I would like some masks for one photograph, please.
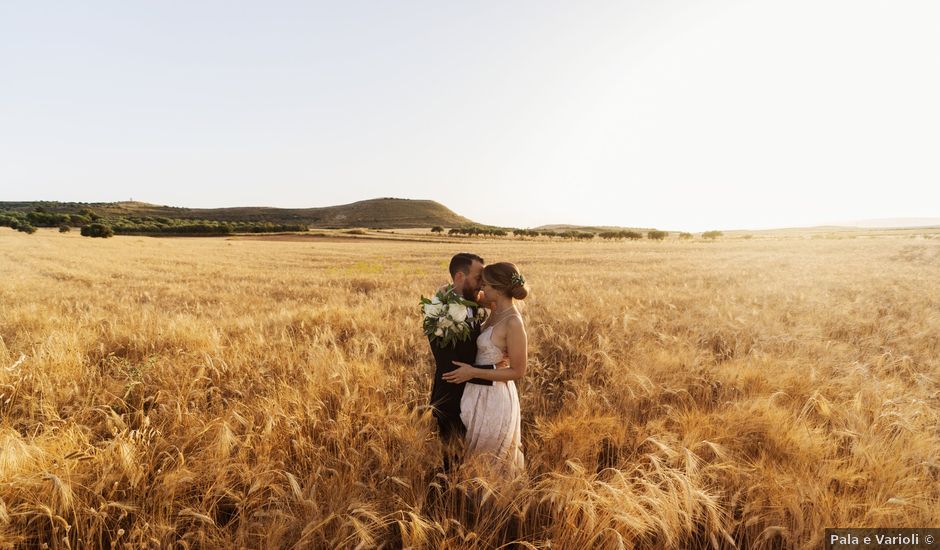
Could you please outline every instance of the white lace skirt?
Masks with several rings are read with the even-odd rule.
[[[481,463],[496,477],[511,479],[524,471],[524,458],[521,442],[521,415],[518,395],[514,381],[500,382],[495,380],[491,386],[466,383],[460,406],[460,417],[467,429],[465,452],[465,461]]]

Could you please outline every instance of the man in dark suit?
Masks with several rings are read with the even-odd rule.
[[[441,378],[444,374],[458,368],[452,361],[457,361],[473,364],[477,353],[476,339],[480,334],[479,322],[472,321],[470,334],[468,340],[456,342],[456,346],[440,347],[437,343],[429,341],[436,365],[430,402],[438,427],[438,434],[444,445],[444,471],[448,472],[457,464],[466,432],[466,428],[460,419],[460,403],[465,385],[447,382]],[[455,292],[468,300],[474,301],[478,299],[484,262],[480,256],[468,253],[457,253],[451,260],[449,268]],[[490,381],[475,378],[466,382],[492,385]],[[495,365],[474,365],[479,368],[495,368]],[[478,308],[473,308],[474,317]]]

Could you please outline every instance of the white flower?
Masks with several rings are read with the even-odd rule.
[[[438,336],[443,336],[444,332],[443,329],[439,328],[437,328],[434,332],[435,335]]]
[[[431,300],[432,304],[440,304],[441,302],[441,301],[438,295],[435,294],[432,298]]]
[[[447,317],[443,317],[439,320],[438,324],[439,328],[448,329],[453,327],[454,325],[453,321],[449,318]]]
[[[467,307],[457,303],[453,303],[448,306],[448,317],[452,319],[455,323],[461,323],[466,320],[468,312]]]
[[[439,303],[434,303],[430,304],[425,304],[424,308],[425,316],[430,317],[435,317],[440,315],[443,311],[443,305]]]

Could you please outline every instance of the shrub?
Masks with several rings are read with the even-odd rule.
[[[96,221],[100,219],[100,216],[88,208],[84,208],[79,211],[79,216],[87,218],[92,221]]]
[[[650,230],[647,234],[648,239],[653,240],[663,240],[669,234],[664,231],[654,230]]]
[[[38,230],[33,226],[27,223],[20,223],[16,229],[21,232],[29,234],[33,234]]]
[[[110,226],[102,224],[95,223],[93,224],[87,225],[81,228],[81,236],[106,238],[114,236],[114,232]]]
[[[33,212],[29,212],[26,216],[30,225],[34,225],[40,227],[55,227],[70,220],[70,216],[67,214],[59,214],[46,212],[40,208],[37,208],[37,210]]]
[[[65,233],[70,232],[71,228],[68,224],[63,224],[59,226],[59,232],[61,233]]]
[[[431,228],[431,232],[434,233],[443,233],[444,229],[443,227],[439,226],[435,226]]]
[[[687,232],[683,232],[678,235],[679,240],[680,239],[687,240],[692,238],[692,234]]]
[[[710,239],[714,240],[723,235],[724,234],[720,231],[714,230],[710,231],[707,231],[702,234],[702,237],[706,239]]]

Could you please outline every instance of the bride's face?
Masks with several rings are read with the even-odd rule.
[[[499,294],[499,292],[487,283],[485,281],[481,281],[481,290],[483,294],[481,301],[484,306],[488,307],[492,307],[493,303],[496,302]]]

